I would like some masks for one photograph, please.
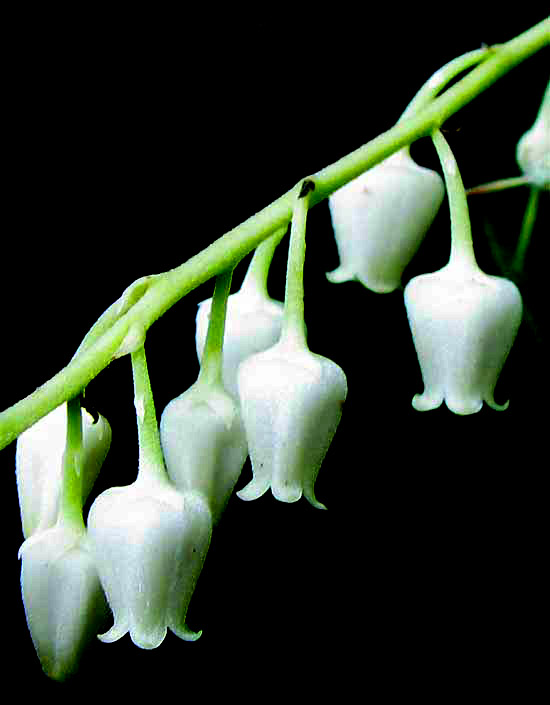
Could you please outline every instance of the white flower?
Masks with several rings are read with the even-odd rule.
[[[541,188],[550,186],[550,85],[549,83],[535,122],[531,128],[522,136],[517,145],[516,156],[519,166],[532,184]]]
[[[104,642],[114,642],[129,632],[132,640],[139,648],[150,649],[158,647],[166,636],[167,628],[184,640],[196,640],[201,634],[190,631],[186,625],[187,610],[210,543],[212,523],[211,513],[203,498],[197,493],[182,494],[166,481],[162,481],[144,472],[132,485],[108,489],[96,499],[91,508],[88,519],[88,534],[103,588],[114,616],[114,626],[99,638]]]
[[[209,503],[215,524],[217,523],[228,501],[248,455],[246,436],[238,404],[220,386],[198,380],[192,387],[169,403],[162,414],[160,426],[160,437],[168,475],[176,487],[183,492],[193,490],[200,492]]]
[[[483,273],[476,265],[466,264],[458,259],[436,272],[415,277],[405,287],[405,303],[410,326],[422,373],[425,388],[423,394],[414,396],[413,407],[421,411],[435,409],[444,401],[451,411],[465,415],[480,411],[484,400],[493,409],[506,409],[508,404],[500,406],[494,402],[493,393],[498,377],[515,338],[522,317],[522,299],[517,287],[509,280]]]
[[[62,526],[55,526],[32,536],[22,544],[19,555],[22,561],[21,578],[22,593],[27,621],[34,645],[44,671],[50,677],[56,680],[64,680],[75,672],[84,649],[96,636],[108,614],[108,609],[94,562],[87,545],[86,532]]]
[[[238,367],[242,361],[251,355],[271,347],[280,337],[282,324],[283,304],[270,298],[253,278],[247,278],[238,292],[228,297],[224,332],[222,377],[224,386],[229,394],[238,400],[237,377]],[[199,361],[202,359],[208,328],[212,298],[200,303],[196,319],[196,348]]]
[[[330,281],[337,283],[355,279],[371,290],[380,293],[391,292],[400,286],[402,273],[415,253],[437,213],[444,196],[443,180],[435,171],[418,166],[410,156],[407,149],[402,149],[335,192],[328,199],[341,265],[327,276]]]
[[[253,480],[237,494],[242,499],[251,500],[263,495],[270,486],[275,499],[287,502],[297,501],[303,493],[312,505],[321,508],[325,507],[315,499],[314,484],[320,467],[339,423],[347,391],[346,377],[340,367],[325,357],[311,353],[304,345],[294,343],[292,338],[285,338],[268,350],[250,357],[241,364],[238,377],[239,393],[253,471]]]
[[[67,429],[67,404],[64,403],[42,418],[18,437],[16,449],[16,476],[24,537],[26,538],[38,531],[53,527],[57,519],[62,480],[64,455]],[[111,429],[106,419],[101,415],[95,424],[91,415],[82,408],[82,462],[81,466],[82,480],[82,502],[87,498],[108,452],[111,440]]]

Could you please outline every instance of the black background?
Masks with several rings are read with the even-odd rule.
[[[77,680],[61,687],[43,677],[27,631],[20,595],[17,551],[22,540],[13,467],[15,443],[1,453],[4,493],[2,555],[9,650],[2,660],[6,683],[102,695],[152,685],[163,697],[215,696],[264,697],[278,691],[308,697],[336,685],[341,702],[382,692],[389,699],[400,693],[446,697],[467,692],[478,677],[480,695],[504,688],[526,694],[543,661],[535,641],[542,631],[543,495],[547,425],[546,306],[541,242],[549,201],[545,193],[527,264],[528,277],[522,289],[538,331],[524,323],[497,387],[497,402],[512,398],[509,410],[458,417],[443,408],[422,415],[411,408],[411,398],[423,389],[400,292],[379,296],[354,283],[330,286],[324,274],[339,264],[325,202],[309,213],[305,311],[311,349],[338,362],[348,375],[349,394],[344,417],[317,481],[316,494],[329,511],[314,510],[305,500],[288,506],[268,495],[248,504],[233,497],[213,540],[187,619],[191,629],[204,629],[200,641],[186,644],[170,634],[158,650],[141,652],[127,637],[112,645],[94,644]],[[509,39],[544,18],[544,11],[518,9],[491,15],[407,12],[394,8],[369,10],[339,3],[324,14],[285,15],[256,10],[249,14],[217,10],[116,14],[112,10],[5,17],[9,40],[6,95],[2,304],[2,409],[34,390],[67,363],[90,326],[135,278],[173,268],[297,183],[393,125],[420,85],[439,67],[460,53]],[[548,75],[547,49],[507,75],[447,123],[447,134],[467,186],[519,174],[514,155],[518,138],[532,125]],[[157,412],[195,381],[194,322],[197,303],[212,295],[211,282],[193,291],[150,329],[146,347]],[[126,357],[115,362],[90,384],[87,393],[113,426],[113,444],[96,490],[133,482],[138,464],[130,362]],[[472,200],[471,212],[478,263],[489,273],[497,273],[483,233],[489,219],[504,247],[511,247],[518,234],[527,193],[521,189]],[[446,203],[403,279],[444,266],[450,245]],[[282,242],[270,275],[270,295],[283,298],[286,242]],[[438,169],[436,153],[428,139],[412,147],[418,162]],[[234,288],[240,284],[247,263],[235,271]],[[251,477],[247,462],[238,488]]]

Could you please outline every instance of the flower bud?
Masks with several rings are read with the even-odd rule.
[[[50,677],[56,680],[64,680],[75,672],[84,649],[96,636],[108,614],[108,609],[94,562],[88,548],[85,532],[62,526],[55,526],[32,536],[22,544],[19,554],[22,561],[21,586],[27,622],[36,651],[44,671]]]
[[[114,617],[114,625],[108,632],[98,637],[105,642],[116,641],[129,632],[132,640],[139,648],[150,649],[158,647],[166,636],[167,628],[184,640],[196,640],[201,634],[190,631],[185,624],[188,607],[210,543],[212,520],[211,514],[203,498],[196,493],[182,494],[165,481],[140,476],[129,486],[112,488],[101,494],[93,503],[88,518],[88,532],[100,579]]]
[[[226,313],[223,349],[223,360],[222,377],[224,387],[233,398],[238,399],[237,376],[238,367],[242,361],[251,355],[271,347],[280,337],[282,324],[283,304],[270,298],[265,292],[252,281],[242,287],[240,291],[228,297]],[[202,359],[208,328],[212,298],[200,303],[196,319],[196,348],[199,361]]]
[[[509,403],[501,406],[494,402],[493,393],[498,377],[515,338],[522,316],[522,298],[515,284],[504,278],[486,275],[477,267],[451,262],[438,271],[413,278],[405,287],[405,304],[425,387],[423,394],[415,396],[412,403],[415,409],[422,411],[438,408],[444,400],[451,412],[464,415],[478,412],[485,401],[492,409],[506,409]]]
[[[341,263],[337,269],[327,274],[329,281],[338,283],[355,279],[376,293],[389,293],[400,286],[402,273],[414,255],[438,211],[444,196],[443,179],[435,172],[416,164],[404,148],[333,193],[329,198],[331,217]]]
[[[38,531],[53,527],[57,519],[63,472],[63,461],[67,430],[67,404],[64,403],[42,418],[18,437],[16,449],[16,476],[24,537],[26,538]],[[102,416],[95,422],[90,414],[82,408],[82,503],[88,497],[109,449],[111,438],[111,429],[106,419]]]
[[[168,475],[176,487],[183,492],[194,490],[200,492],[206,499],[212,512],[214,523],[218,522],[238,479],[248,454],[246,436],[238,405],[221,386],[198,381],[191,388],[168,404],[162,415],[160,425],[160,437]]]
[[[243,500],[257,499],[270,487],[276,499],[287,502],[296,502],[303,494],[314,507],[325,508],[315,497],[314,484],[319,470],[339,423],[347,391],[346,377],[340,367],[325,357],[311,353],[307,348],[293,343],[292,339],[283,339],[270,349],[250,357],[241,364],[238,376],[238,386],[252,465],[253,479],[238,495]]]

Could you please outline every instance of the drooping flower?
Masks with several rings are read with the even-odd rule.
[[[63,466],[67,428],[67,404],[64,403],[45,416],[18,437],[16,449],[16,475],[24,538],[28,538],[34,533],[54,526],[57,519],[62,482]],[[96,422],[86,410],[82,409],[82,463],[80,469],[82,484],[82,501],[86,501],[110,447],[111,439],[111,427],[101,414]]]
[[[183,640],[195,640],[201,635],[192,631],[186,625],[187,610],[209,546],[212,526],[212,517],[204,499],[197,493],[180,493],[168,483],[141,476],[132,485],[110,489],[101,494],[92,505],[88,519],[88,533],[101,582],[114,617],[114,624],[109,631],[98,637],[105,642],[116,641],[128,633],[135,644],[144,649],[157,648],[165,638],[168,628]]]
[[[424,383],[424,393],[413,398],[413,408],[422,411],[436,409],[444,401],[452,412],[464,415],[479,412],[484,401],[492,408],[500,410],[507,408],[508,404],[499,405],[494,402],[494,391],[499,375],[514,341],[522,317],[522,299],[517,287],[510,280],[485,274],[475,265],[452,259],[447,265],[438,271],[413,278],[405,287],[405,304]]]
[[[84,650],[93,641],[108,615],[108,609],[93,558],[90,553],[84,528],[80,529],[57,525],[33,535],[22,544],[19,554],[22,562],[21,577],[21,587],[28,627],[44,672],[52,679],[64,680],[75,673]]]
[[[129,486],[108,489],[95,499],[88,516],[88,535],[102,585],[114,617],[113,628],[98,638],[107,642],[116,641],[128,633],[135,644],[144,649],[152,649],[159,646],[165,638],[168,629],[184,640],[196,640],[201,634],[190,631],[186,624],[187,610],[209,546],[212,527],[212,515],[204,498],[197,492],[180,493],[171,483],[165,470],[144,347],[131,353],[139,446],[138,476]]]
[[[247,275],[240,290],[228,297],[223,345],[222,379],[225,389],[233,398],[238,400],[237,377],[238,368],[241,362],[251,355],[270,347],[280,338],[284,304],[269,297],[263,281],[257,277]],[[196,319],[196,348],[199,362],[202,358],[205,345],[212,303],[212,298],[200,303]]]
[[[417,165],[405,147],[333,193],[328,199],[334,232],[341,264],[337,269],[326,275],[331,282],[338,283],[356,279],[374,292],[385,293],[393,291],[400,286],[402,273],[412,258],[439,210],[444,194],[443,180],[435,171]]]
[[[221,384],[205,383],[200,379],[184,393],[171,401],[163,411],[160,424],[160,437],[168,475],[176,487],[183,492],[195,490],[201,493],[208,502],[213,516],[214,524],[218,522],[239,477],[248,454],[247,443],[244,427],[237,402],[227,394]]]
[[[245,360],[240,366],[238,380],[241,407],[247,436],[253,473],[253,480],[236,494],[242,499],[251,500],[260,497],[270,487],[276,499],[287,502],[294,502],[304,495],[314,507],[325,508],[315,497],[314,484],[321,465],[338,426],[347,392],[346,376],[340,367],[325,357],[311,353],[303,342],[298,342],[290,336],[284,336],[276,345]]]

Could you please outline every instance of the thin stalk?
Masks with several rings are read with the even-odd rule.
[[[485,47],[480,49],[469,52],[452,60],[435,72],[422,87],[411,101],[400,118],[399,122],[409,119],[413,114],[433,101],[436,96],[455,78],[461,73],[489,58],[494,49],[490,47]]]
[[[217,276],[212,300],[208,330],[201,362],[201,367],[199,375],[199,381],[218,385],[222,384],[223,343],[226,317],[227,301],[230,290],[233,270],[229,270]]]
[[[314,180],[306,179],[302,183],[295,202],[291,226],[290,239],[287,267],[284,308],[283,325],[281,339],[288,341],[293,340],[298,346],[306,347],[306,337],[304,317],[304,288],[303,281],[306,245],[306,225],[310,196],[315,188]]]
[[[85,530],[82,511],[82,468],[83,450],[82,421],[80,397],[75,397],[67,401],[67,424],[66,445],[63,460],[63,474],[58,519],[56,524]]]
[[[147,478],[163,480],[167,479],[161,445],[153,396],[151,388],[144,345],[130,355],[131,356],[134,388],[134,402],[137,420],[139,452],[138,478],[143,479]]]
[[[496,192],[529,184],[529,179],[525,176],[520,176],[518,177],[511,177],[506,179],[502,179],[490,182],[469,188],[466,192],[468,196],[472,195]]]
[[[451,250],[450,261],[457,264],[461,263],[466,267],[477,266],[474,254],[469,213],[465,188],[454,156],[447,142],[440,131],[436,130],[432,136],[443,170],[446,189],[448,197],[451,222]]]
[[[531,187],[528,200],[522,223],[520,234],[512,261],[511,268],[514,273],[519,274],[523,271],[525,259],[531,236],[536,219],[540,194],[540,189],[536,187]]]
[[[287,229],[286,227],[281,229],[261,243],[256,249],[248,268],[240,290],[250,287],[266,295],[267,295],[267,283],[269,270],[276,248],[285,234]]]

